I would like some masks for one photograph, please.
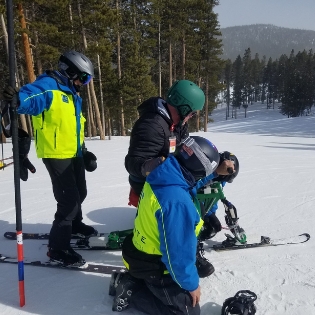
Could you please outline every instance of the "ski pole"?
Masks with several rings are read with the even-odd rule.
[[[19,155],[18,140],[18,132],[17,109],[17,95],[15,95],[10,103],[10,110],[11,126],[12,136],[14,171],[15,198],[16,218],[17,247],[18,265],[19,289],[20,306],[23,307],[25,304],[24,273],[23,248],[22,220],[21,211],[21,203],[20,180]],[[13,0],[7,0],[6,3],[7,18],[8,30],[8,40],[9,62],[9,84],[12,88],[16,86],[15,77],[15,59],[14,34],[13,11]]]

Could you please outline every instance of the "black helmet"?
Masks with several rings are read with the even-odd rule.
[[[225,160],[229,160],[234,162],[234,173],[229,175],[221,175],[217,177],[214,179],[215,181],[226,182],[232,183],[234,179],[238,175],[239,171],[239,162],[237,158],[233,153],[226,151],[220,153],[220,164]]]
[[[58,68],[62,71],[72,80],[79,79],[83,84],[87,84],[91,79],[94,75],[94,69],[92,63],[89,58],[82,54],[73,50],[71,50],[62,54],[59,59]]]
[[[181,165],[191,173],[194,177],[196,181],[209,175],[214,172],[218,165],[220,158],[217,148],[207,139],[197,136],[191,136],[184,140],[184,141],[176,150],[174,154],[177,159]]]
[[[224,301],[222,308],[221,315],[254,315],[256,312],[256,307],[253,302],[257,299],[257,295],[253,292],[248,290],[241,290],[236,293],[234,297],[229,298]]]

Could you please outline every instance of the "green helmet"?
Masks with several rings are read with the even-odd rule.
[[[167,93],[167,98],[166,100],[171,106],[176,107],[182,120],[190,113],[193,111],[201,110],[203,108],[205,101],[205,95],[203,91],[194,83],[188,80],[179,80],[174,83],[170,88]]]

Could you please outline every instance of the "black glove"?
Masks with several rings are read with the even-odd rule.
[[[226,200],[222,200],[223,203],[225,208],[225,214],[226,212],[225,219],[226,223],[230,228],[234,226],[238,222],[238,218],[237,211],[234,205],[228,201]]]
[[[85,144],[82,149],[83,158],[84,164],[86,171],[91,172],[93,172],[97,167],[97,157],[91,152],[86,150]]]
[[[232,183],[238,174],[239,170],[239,163],[236,157],[231,153],[227,151],[225,151],[220,153],[219,152],[220,158],[219,165],[225,160],[230,160],[234,162],[234,171],[233,173],[233,169],[229,168],[228,169],[229,175],[220,175],[213,180],[215,181]]]
[[[3,91],[3,98],[4,100],[9,102],[12,101],[14,95],[18,93],[19,92],[19,88],[15,87],[14,88],[10,86],[7,86]]]
[[[165,158],[163,157],[156,157],[158,158],[153,158],[146,161],[145,161],[141,167],[141,172],[144,177],[148,176],[150,172],[151,172],[157,167],[164,162]]]
[[[27,181],[28,177],[28,169],[31,173],[35,173],[36,171],[36,169],[33,164],[29,161],[28,157],[25,157],[21,155],[19,155],[20,174],[20,178],[24,181]]]
[[[29,152],[31,143],[31,139],[27,132],[26,132],[22,129],[18,128],[18,138],[19,156],[20,176],[21,180],[26,181],[27,181],[28,177],[28,171],[29,169],[32,173],[36,173],[36,169],[34,166],[29,160],[27,156]]]

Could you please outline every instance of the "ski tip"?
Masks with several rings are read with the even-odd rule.
[[[16,239],[16,233],[9,232],[5,232],[4,235],[5,238],[10,239]]]

